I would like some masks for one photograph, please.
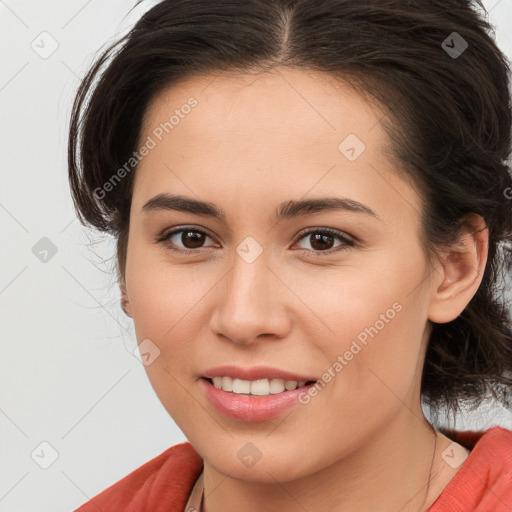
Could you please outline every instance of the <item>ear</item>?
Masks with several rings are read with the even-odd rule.
[[[429,320],[436,323],[448,323],[459,316],[471,300],[480,286],[487,261],[489,233],[483,218],[476,214],[470,214],[466,219],[461,229],[458,241],[446,252],[441,265],[441,274],[431,297],[428,314]]]
[[[131,317],[130,308],[130,303],[128,297],[126,286],[124,278],[122,278],[120,282],[121,300],[121,307],[124,312],[127,316]]]

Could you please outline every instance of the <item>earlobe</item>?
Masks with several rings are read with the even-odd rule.
[[[129,301],[125,283],[124,284],[124,280],[122,280],[120,284],[121,298],[120,302],[122,310],[127,316],[131,317],[130,308],[130,303]]]
[[[487,261],[488,251],[488,229],[483,218],[475,213],[466,218],[465,223],[461,229],[459,240],[454,244],[444,258],[441,266],[439,278],[434,286],[429,308],[429,320],[436,323],[447,323],[458,317],[469,303],[477,291],[481,283]]]

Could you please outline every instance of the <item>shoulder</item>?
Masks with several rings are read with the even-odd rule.
[[[462,464],[455,475],[428,512],[444,512],[450,510],[471,510],[477,512],[483,511],[508,512],[512,511],[512,431],[501,427],[496,426],[484,431],[467,431],[441,430],[448,438],[470,450],[469,455],[461,458]],[[457,462],[453,457],[453,452],[448,446],[442,456],[448,464]]]
[[[478,445],[481,446],[491,447],[500,446],[511,442],[512,438],[512,430],[498,426],[494,426],[484,431],[460,431],[445,429],[439,429],[450,438],[463,445],[467,448],[472,449]]]
[[[100,510],[104,512],[141,512],[145,511],[158,512],[172,512],[177,511],[182,512],[194,483],[201,470],[203,462],[201,458],[188,441],[171,447],[156,457],[147,462],[82,505],[74,512],[96,512]]]

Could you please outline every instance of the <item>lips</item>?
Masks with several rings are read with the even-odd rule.
[[[307,393],[314,384],[307,384],[300,388],[271,395],[263,396],[259,396],[230,393],[216,387],[210,383],[210,379],[202,378],[200,382],[203,391],[210,403],[223,415],[229,418],[245,422],[254,422],[270,420],[279,416],[290,408],[299,404],[299,398],[303,393]]]
[[[207,379],[211,379],[214,377],[230,377],[234,379],[253,381],[262,379],[266,379],[270,380],[275,379],[281,379],[287,381],[307,382],[312,381],[318,381],[317,377],[306,374],[295,373],[285,370],[269,367],[259,366],[261,367],[244,368],[232,365],[226,365],[208,369],[202,376]]]
[[[221,366],[206,370],[200,380],[203,391],[213,406],[224,415],[234,419],[249,422],[253,422],[269,420],[280,415],[290,408],[299,403],[299,398],[303,393],[307,393],[310,387],[316,383],[317,379],[307,374],[295,373],[275,368],[265,367],[242,368],[235,366]],[[228,381],[227,390],[224,381]],[[222,380],[222,387],[218,382]],[[271,389],[267,388],[271,382]]]

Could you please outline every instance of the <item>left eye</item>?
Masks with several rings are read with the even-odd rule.
[[[311,249],[305,249],[310,252],[321,254],[328,254],[345,248],[354,246],[355,242],[336,230],[325,228],[315,228],[304,233],[298,238],[299,242],[309,238]],[[158,241],[164,243],[166,247],[176,252],[185,253],[193,253],[203,248],[206,238],[213,238],[203,231],[195,228],[179,228],[168,233],[162,236]],[[341,243],[332,249],[332,244],[337,240]],[[176,245],[178,240],[183,244],[182,248]],[[171,240],[176,237],[175,241]]]
[[[343,235],[342,233],[335,230],[325,228],[321,229],[318,228],[310,230],[300,236],[299,241],[310,239],[310,244],[314,252],[321,253],[330,253],[339,250],[343,250],[343,246],[347,246],[351,247],[354,246],[354,241]],[[334,239],[341,242],[341,249],[331,248]]]

